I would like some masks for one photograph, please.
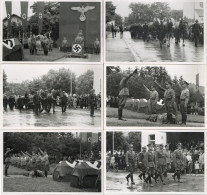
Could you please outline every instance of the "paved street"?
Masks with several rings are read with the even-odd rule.
[[[119,173],[113,172],[107,172],[106,175],[106,188],[107,192],[136,192],[204,192],[204,178],[203,174],[189,176],[191,175],[182,175],[181,178],[181,182],[183,183],[177,183],[179,182],[173,180],[170,174],[168,174],[168,176],[169,180],[166,181],[166,185],[162,185],[159,180],[156,185],[153,183],[154,187],[151,187],[138,178],[138,174],[135,174],[134,177],[135,185],[127,184],[125,177],[126,177],[127,173],[125,172],[117,172]]]
[[[67,109],[65,113],[62,113],[60,107],[56,107],[56,112],[45,113],[44,110],[41,114],[37,115],[31,110],[23,110],[21,114],[18,110],[10,111],[8,108],[8,111],[3,113],[3,126],[6,127],[71,127],[85,127],[83,128],[90,127],[100,127],[101,125],[101,112],[96,110],[95,111],[95,117],[90,117],[90,111],[88,110],[84,110],[76,109],[78,110],[71,109]]]
[[[140,39],[131,39],[130,32],[126,31],[124,34],[124,39],[120,40],[119,34],[114,40],[110,34],[108,39],[106,41],[106,61],[127,61],[150,62],[204,62],[204,47],[200,43],[198,47],[194,47],[194,42],[187,40],[185,41],[185,45],[183,48],[182,43],[176,46],[174,39],[171,39],[171,46],[167,47],[165,43],[163,47],[164,48],[160,48],[159,41],[151,40],[149,42],[145,42]],[[127,58],[123,60],[122,54],[125,53],[124,49],[126,50],[126,54]],[[133,60],[132,58],[130,55],[133,55]],[[130,50],[130,54],[128,54],[129,52]]]

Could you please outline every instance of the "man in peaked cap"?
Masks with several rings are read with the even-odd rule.
[[[174,151],[173,156],[173,162],[175,170],[175,172],[173,176],[172,176],[175,181],[175,179],[176,175],[179,183],[180,182],[181,170],[182,170],[183,162],[182,146],[182,144],[180,143],[177,144],[177,149]]]
[[[130,148],[129,149],[126,153],[126,163],[128,171],[130,172],[126,177],[127,182],[129,182],[129,177],[131,180],[131,184],[136,184],[134,183],[133,174],[135,170],[136,164],[136,155],[134,151],[133,150],[133,146],[134,145],[130,144]]]
[[[144,180],[146,179],[145,176],[146,172],[146,168],[144,159],[146,152],[146,147],[142,147],[142,151],[138,154],[138,165],[141,172],[138,177],[142,180],[142,175]]]
[[[124,107],[127,99],[129,95],[128,82],[128,81],[133,75],[137,74],[137,69],[135,69],[134,72],[129,75],[124,75],[124,76],[120,82],[120,90],[119,95],[118,110],[118,118],[119,120],[123,120],[122,116],[123,110]]]
[[[185,80],[184,82],[183,80],[181,88],[182,88],[182,89],[180,97],[180,110],[182,117],[182,124],[186,125],[187,117],[187,108],[190,96],[190,93],[188,88],[189,82],[188,84]]]
[[[163,148],[163,144],[161,144],[159,145],[159,149],[156,153],[156,156],[155,156],[157,167],[159,174],[160,179],[163,185],[165,185],[164,178],[165,177],[163,177],[166,170],[166,159],[165,154]]]
[[[155,165],[156,167],[155,160],[155,155],[153,151],[153,145],[151,144],[146,145],[148,146],[148,152],[146,152],[144,160],[146,165],[146,171],[148,175],[145,181],[147,184],[149,181],[150,186],[153,187],[151,179],[151,177],[152,179],[155,172]]]

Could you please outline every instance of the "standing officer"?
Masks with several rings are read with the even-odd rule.
[[[9,101],[9,107],[11,111],[12,109],[12,112],[15,104],[15,99],[14,95],[10,95],[9,98],[8,103]]]
[[[173,160],[175,171],[174,175],[172,176],[175,181],[175,179],[176,175],[179,183],[180,182],[181,170],[182,170],[183,162],[182,146],[182,144],[180,143],[177,144],[177,149],[174,151],[173,156]]]
[[[134,145],[130,144],[130,148],[129,149],[126,153],[126,165],[129,172],[130,172],[126,177],[127,182],[129,182],[129,177],[131,180],[131,184],[135,184],[133,178],[133,174],[135,170],[136,164],[136,155],[134,151],[133,150],[133,146]]]
[[[156,158],[155,156],[157,163],[156,161],[157,167],[161,181],[164,186],[165,184],[165,183],[163,179],[164,174],[166,171],[166,158],[163,148],[163,144],[160,144],[159,149],[156,153]]]
[[[198,46],[199,38],[201,30],[201,26],[199,25],[198,20],[196,20],[193,26],[193,30],[192,28],[193,31],[195,43],[195,47],[197,47]]]
[[[185,81],[183,81],[182,85],[182,89],[180,97],[180,110],[182,117],[182,124],[186,125],[187,117],[187,109],[190,93],[188,87],[189,84]]]
[[[65,112],[67,107],[68,97],[68,95],[64,90],[63,93],[61,100],[62,112]]]
[[[147,184],[149,181],[150,186],[153,187],[152,183],[151,178],[153,178],[153,174],[154,176],[156,166],[155,161],[155,155],[153,151],[153,145],[151,144],[146,145],[148,146],[148,152],[146,152],[144,161],[146,166],[146,171],[148,175],[145,181]]]
[[[4,156],[5,158],[5,176],[8,177],[8,170],[11,163],[11,156],[10,158],[11,154],[10,154],[13,149],[7,148]]]
[[[165,177],[167,177],[167,171],[168,173],[171,169],[171,151],[169,149],[169,144],[166,144],[165,146],[164,155],[165,153],[166,163],[166,172],[164,174]]]
[[[142,181],[142,175],[144,180],[147,178],[145,176],[146,172],[146,168],[144,159],[145,157],[146,151],[146,147],[142,147],[142,151],[139,153],[138,158],[138,162],[139,168],[141,172],[141,175],[140,173],[139,177]]]
[[[133,75],[137,74],[137,69],[135,69],[134,72],[127,76],[123,76],[125,77],[121,80],[120,85],[120,89],[121,89],[119,93],[118,111],[118,118],[119,120],[123,120],[122,117],[123,108],[124,108],[128,95],[129,97],[128,81]]]
[[[35,95],[33,97],[34,111],[36,114],[39,114],[40,110],[40,100],[39,91],[37,91]]]
[[[8,99],[6,95],[4,95],[3,98],[3,103],[4,111],[7,111],[8,101]]]
[[[149,90],[143,83],[143,85],[146,90],[146,91],[150,93],[149,106],[149,110],[150,114],[156,114],[156,107],[158,99],[159,96],[157,90],[156,92],[155,86],[151,85],[151,90]]]
[[[96,100],[95,91],[96,90],[92,89],[90,94],[89,97],[88,104],[89,102],[90,108],[90,116],[93,117],[94,117],[94,111],[96,103]]]

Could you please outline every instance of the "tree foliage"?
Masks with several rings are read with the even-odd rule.
[[[106,2],[106,23],[109,22],[113,20],[115,15],[115,11],[116,7],[114,6],[112,2]]]

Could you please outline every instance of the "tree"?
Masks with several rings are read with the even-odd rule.
[[[89,93],[93,88],[94,76],[94,72],[92,70],[88,70],[87,72],[81,75],[77,78],[77,86],[76,90],[78,95],[82,95],[89,94]]]
[[[106,2],[106,23],[107,23],[113,20],[114,19],[116,7],[114,6],[112,2]]]

